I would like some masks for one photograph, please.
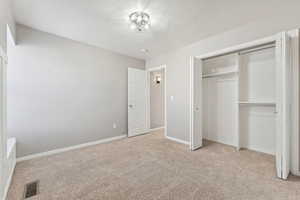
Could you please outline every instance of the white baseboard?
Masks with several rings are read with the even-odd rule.
[[[155,128],[149,129],[149,132],[156,131],[166,128],[164,127],[159,127]]]
[[[20,162],[37,158],[47,156],[56,154],[72,150],[79,149],[85,147],[86,147],[103,143],[111,142],[112,141],[121,139],[127,137],[127,135],[123,135],[119,136],[103,139],[97,141],[91,142],[86,143],[73,146],[64,148],[57,149],[45,152],[34,154],[18,158],[17,157],[17,162]]]
[[[186,141],[172,137],[168,136],[166,136],[167,139],[180,143],[187,145],[191,144],[187,141]]]
[[[134,133],[128,132],[128,137],[134,137],[147,134],[149,133],[149,129],[145,129],[145,130],[138,132]]]
[[[291,175],[292,174],[296,176],[300,176],[300,171],[298,170],[296,170],[292,169],[291,171]]]

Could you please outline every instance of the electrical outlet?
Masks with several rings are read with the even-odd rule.
[[[117,126],[116,123],[113,123],[113,127],[114,129],[118,127]]]

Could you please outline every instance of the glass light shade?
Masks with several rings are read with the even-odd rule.
[[[130,14],[129,17],[130,23],[131,21],[130,28],[135,30],[141,32],[150,28],[150,17],[147,13],[138,11],[140,12],[135,12]]]

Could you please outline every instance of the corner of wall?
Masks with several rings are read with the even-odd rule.
[[[3,192],[2,197],[3,200],[5,200],[7,196],[9,188],[11,184],[12,178],[16,164],[16,139],[14,138],[10,138],[8,141],[7,149],[8,155],[7,153],[7,157],[5,160],[3,174],[4,179],[3,180],[3,184],[0,185],[4,188],[1,188]]]

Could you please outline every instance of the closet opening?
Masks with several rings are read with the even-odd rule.
[[[165,125],[164,124],[165,119],[164,121],[165,112],[164,114],[165,108],[165,100],[164,102],[165,96],[165,80],[164,69],[162,68],[163,69],[153,70],[155,71],[150,71],[150,78],[149,83],[150,89],[149,94],[150,92],[150,129],[152,130],[159,129],[163,129]]]
[[[191,104],[190,144],[191,150],[196,150],[202,147],[205,148],[208,143],[203,143],[203,139],[232,146],[238,151],[242,149],[247,149],[272,155],[275,159],[277,177],[286,179],[289,173],[290,157],[290,144],[289,144],[291,128],[291,101],[290,94],[288,89],[291,85],[291,77],[289,49],[289,41],[285,33],[281,33],[274,37],[223,50],[218,52],[197,57],[192,57],[191,62]]]
[[[202,84],[203,120],[202,130],[204,139],[233,146],[239,150],[244,148],[273,155],[275,155],[276,121],[276,95],[275,97],[276,73],[275,46],[272,44],[217,57],[206,59],[203,62]]]
[[[148,101],[147,105],[148,115],[147,113],[149,131],[151,132],[156,131],[163,131],[165,136],[167,136],[166,123],[166,78],[167,74],[166,69],[167,71],[166,65],[161,65],[163,66],[155,67],[147,69],[148,85]]]

